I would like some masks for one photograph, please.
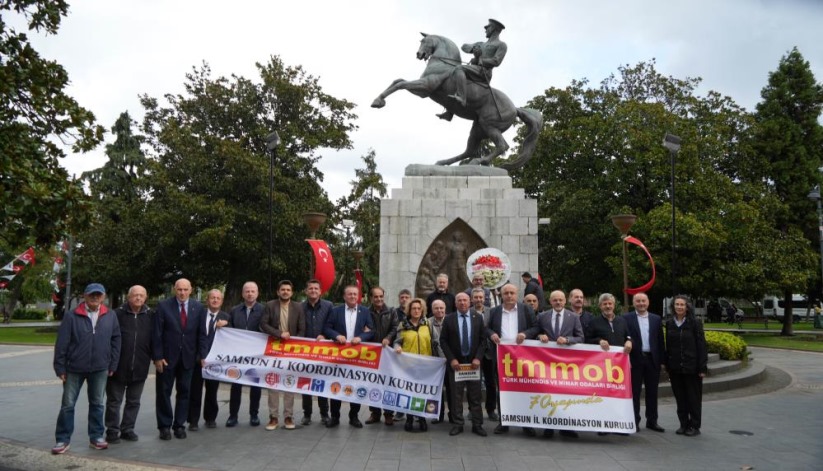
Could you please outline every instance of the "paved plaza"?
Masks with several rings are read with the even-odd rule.
[[[804,470],[823,469],[823,354],[752,348],[754,361],[769,366],[765,382],[745,389],[708,395],[704,401],[702,435],[693,439],[676,435],[677,421],[672,398],[663,399],[660,409],[660,424],[667,429],[664,435],[646,430],[628,437],[581,433],[581,439],[526,437],[515,427],[505,436],[492,435],[493,424],[485,423],[489,436],[484,439],[468,432],[451,438],[448,424],[432,425],[427,433],[407,433],[399,426],[369,425],[359,430],[349,427],[345,421],[336,429],[321,428],[315,407],[315,424],[292,431],[280,429],[270,432],[248,426],[248,417],[241,414],[241,425],[230,430],[223,426],[227,417],[228,387],[221,387],[218,428],[190,432],[185,440],[160,441],[155,426],[153,376],[147,382],[136,430],[141,440],[110,445],[109,450],[97,451],[87,447],[85,386],[78,401],[76,427],[70,452],[56,457],[48,452],[54,443],[54,430],[62,389],[52,370],[52,348],[0,345],[0,470],[107,470],[170,469],[253,470],[553,470]],[[266,417],[266,395],[264,391],[260,418]],[[364,407],[361,420],[368,415]]]

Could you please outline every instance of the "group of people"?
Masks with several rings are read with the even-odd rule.
[[[607,293],[599,297],[600,316],[584,310],[586,300],[581,289],[571,290],[569,308],[562,290],[550,292],[547,311],[541,310],[542,288],[519,299],[517,286],[508,282],[499,289],[499,298],[482,285],[482,278],[472,279],[473,286],[454,295],[449,290],[447,274],[437,276],[437,290],[424,299],[412,297],[411,290],[400,290],[397,308],[387,306],[383,287],[373,287],[369,293],[370,307],[360,305],[360,291],[355,285],[344,288],[344,303],[337,306],[322,298],[319,280],[308,280],[303,303],[292,300],[296,288],[286,279],[277,284],[277,298],[262,305],[257,284],[247,281],[242,288],[243,302],[224,312],[222,291],[209,290],[205,306],[190,297],[193,289],[188,279],[178,279],[174,286],[175,296],[161,301],[153,311],[146,306],[147,292],[141,285],[129,289],[126,303],[112,311],[104,303],[106,292],[102,284],[92,283],[85,288],[82,302],[61,323],[55,348],[54,371],[63,382],[63,397],[56,425],[54,455],[68,451],[74,426],[74,409],[83,382],[87,383],[89,401],[88,424],[90,447],[105,450],[110,443],[139,440],[135,428],[143,389],[152,362],[156,372],[156,417],[160,440],[185,439],[188,432],[199,430],[201,414],[206,428],[216,428],[218,381],[203,378],[201,371],[218,328],[233,328],[258,331],[286,341],[293,336],[343,343],[377,342],[399,354],[410,353],[443,357],[447,366],[440,417],[431,423],[450,422],[450,436],[463,433],[465,425],[463,406],[467,401],[472,432],[485,437],[483,407],[490,421],[499,421],[499,394],[496,370],[496,344],[504,340],[520,343],[527,338],[564,346],[583,342],[601,345],[604,350],[620,345],[631,358],[635,422],[640,430],[640,392],[645,388],[646,428],[663,433],[657,419],[657,387],[662,367],[668,371],[677,402],[678,434],[692,436],[700,434],[702,379],[706,373],[707,357],[704,334],[687,298],[678,295],[673,301],[674,317],[663,323],[659,315],[648,312],[649,299],[643,292],[633,297],[634,312],[617,317],[614,296]],[[297,428],[293,404],[297,393],[268,389],[268,430]],[[233,383],[230,387],[229,415],[225,427],[238,426],[243,387],[249,387],[249,425],[258,427],[261,388]],[[384,422],[387,427],[404,418],[406,431],[428,430],[427,419],[371,407],[365,425]],[[321,424],[331,429],[340,425],[341,401],[317,396]],[[312,424],[314,396],[302,395],[302,426]],[[352,403],[349,408],[349,425],[361,429],[360,404]],[[462,369],[481,370],[480,380],[456,381],[456,373]],[[493,433],[508,433],[508,427],[498,423]],[[577,437],[576,431],[560,431],[564,436]],[[536,436],[535,429],[524,428],[525,435]],[[544,436],[553,436],[554,430],[544,430]],[[170,395],[176,389],[174,404]],[[487,398],[482,401],[483,385]]]

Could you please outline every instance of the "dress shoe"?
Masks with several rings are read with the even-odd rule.
[[[554,436],[554,432],[556,432],[552,429],[545,429],[543,432],[543,437],[550,438],[551,438]]]
[[[454,436],[463,433],[464,429],[464,427],[462,426],[453,426],[449,433],[450,436]]]
[[[496,414],[494,410],[490,411],[487,411],[488,419],[491,421],[499,421],[499,417],[498,414]]]
[[[111,434],[107,433],[106,436],[105,441],[110,444],[115,444],[120,443],[121,440],[119,435],[117,433],[113,433]]]
[[[665,432],[665,429],[659,425],[655,422],[647,422],[646,427],[648,429],[658,432]]]
[[[419,420],[418,418],[418,423],[420,430],[420,431],[424,432],[428,430],[428,424],[425,418],[420,418]]]
[[[206,421],[205,424],[206,428],[212,429],[216,428],[216,422],[214,421]]]
[[[685,436],[692,437],[700,435],[701,433],[699,429],[693,427],[689,427],[685,432]]]
[[[356,428],[363,428],[363,423],[357,418],[351,418],[349,421],[349,425]]]
[[[188,427],[188,430],[191,431],[199,431],[199,425],[196,423],[190,423]]]
[[[184,439],[188,438],[186,433],[185,428],[181,427],[174,430],[174,436],[179,439]]]
[[[161,428],[159,434],[161,440],[171,440],[172,436],[171,432],[169,428]]]
[[[414,431],[413,430],[413,417],[411,416],[406,416],[406,420],[404,426],[404,430],[408,432]]]
[[[301,425],[303,426],[307,426],[311,424],[311,417],[305,414],[301,420]]]
[[[373,424],[378,423],[381,421],[380,413],[378,412],[372,412],[369,417],[365,422],[365,424],[369,425]]]
[[[326,425],[327,428],[333,428],[339,426],[340,422],[339,418],[335,418],[333,417],[328,419],[328,423]]]
[[[393,426],[394,422],[394,415],[389,413],[385,414],[384,415],[384,421],[386,426]]]
[[[528,427],[524,427],[523,429],[523,433],[527,436],[531,437],[535,437],[536,435],[536,431],[532,428]]]
[[[122,432],[120,436],[123,440],[134,442],[139,440],[138,436],[135,432],[131,431],[125,431],[127,432]]]
[[[570,438],[579,438],[579,434],[575,431],[567,430],[561,430],[559,433],[560,436],[562,436]]]
[[[330,417],[327,415],[321,415],[321,423],[323,426],[327,426],[330,421]]]
[[[260,425],[260,421],[258,416],[257,415],[253,415],[250,419],[250,425],[253,426],[258,426]]]
[[[495,434],[501,434],[508,433],[510,427],[499,424],[495,427],[495,428],[493,432]]]
[[[482,437],[486,437],[487,433],[484,428],[480,425],[475,425],[473,426],[472,427],[472,433]],[[462,427],[461,430],[462,432]]]
[[[438,419],[434,419],[430,422],[434,425],[436,425],[445,422],[442,420]]]
[[[678,435],[684,435],[687,429],[687,428],[681,426],[681,427],[677,429],[675,433]]]
[[[229,428],[234,427],[238,425],[238,421],[237,417],[232,417],[230,416],[226,422],[225,426]]]

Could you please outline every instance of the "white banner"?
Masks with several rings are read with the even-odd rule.
[[[613,347],[607,352],[595,345],[558,346],[553,342],[546,344],[536,341],[526,341],[520,345],[510,342],[502,342],[498,347],[498,365],[502,424],[526,427],[605,432],[635,433],[629,357],[621,348]]]
[[[221,328],[216,331],[214,341],[203,370],[204,378],[324,397],[432,418],[438,418],[441,405],[441,391],[445,369],[445,359],[408,353],[398,354],[391,349],[373,343],[349,344],[341,345],[334,342],[293,337],[287,341],[275,339],[263,333],[229,328]]]

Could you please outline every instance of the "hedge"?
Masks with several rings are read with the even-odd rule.
[[[726,360],[740,360],[747,357],[747,344],[743,339],[732,333],[713,331],[706,331],[705,335],[708,353],[719,353],[721,359]]]
[[[48,313],[48,311],[44,309],[35,309],[19,308],[14,311],[12,318],[20,320],[36,320],[40,321],[45,319]]]

